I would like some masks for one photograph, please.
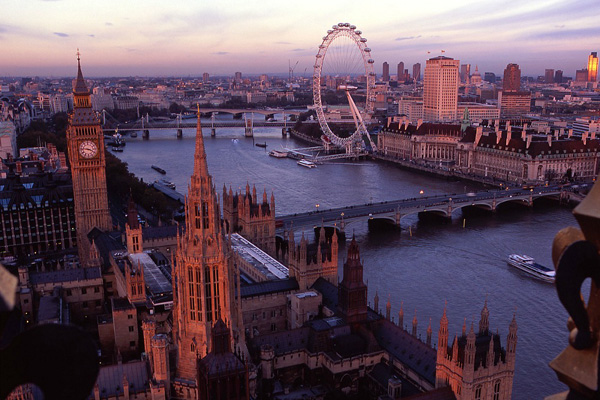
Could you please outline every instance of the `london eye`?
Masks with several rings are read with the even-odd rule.
[[[314,67],[313,80],[313,90],[314,106],[321,129],[324,135],[323,139],[325,143],[329,142],[337,146],[346,148],[347,153],[364,146],[363,136],[369,140],[371,146],[375,151],[375,146],[368,133],[366,126],[370,119],[373,112],[374,99],[375,75],[373,67],[374,61],[371,57],[371,50],[367,45],[367,39],[362,36],[362,32],[349,23],[339,23],[327,31],[317,53]]]

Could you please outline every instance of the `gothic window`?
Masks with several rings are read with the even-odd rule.
[[[213,321],[212,311],[213,307],[212,306],[212,295],[210,267],[208,265],[205,269],[205,298],[206,320],[209,321]]]
[[[205,229],[209,228],[209,216],[208,203],[206,202],[202,202],[202,212],[203,222],[203,226]]]
[[[493,400],[500,400],[500,387],[501,383],[500,380],[497,380],[494,384],[494,389]]]
[[[482,389],[481,385],[480,385],[476,387],[475,392],[475,400],[481,400],[481,395]]]
[[[143,294],[142,289],[142,287],[140,283],[138,286],[138,292],[141,296]]]
[[[195,223],[195,227],[196,229],[200,229],[201,227],[201,221],[200,217],[201,213],[200,214],[200,209],[199,205],[196,204],[194,208]]]

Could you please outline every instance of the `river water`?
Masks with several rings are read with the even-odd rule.
[[[421,222],[415,215],[402,218],[400,230],[370,232],[366,222],[350,224],[346,229],[348,240],[353,232],[359,244],[364,266],[364,278],[368,283],[370,304],[377,291],[383,310],[389,295],[395,319],[403,301],[405,325],[410,325],[416,311],[419,332],[423,339],[430,319],[434,333],[432,342],[436,344],[439,322],[446,300],[450,335],[460,335],[464,318],[477,329],[481,310],[487,296],[491,329],[500,331],[504,347],[509,324],[516,311],[518,327],[517,359],[512,399],[539,399],[566,389],[547,365],[567,345],[566,312],[559,302],[553,285],[541,282],[507,265],[507,255],[513,253],[529,254],[543,265],[551,266],[551,243],[558,229],[577,224],[570,210],[542,202],[531,209],[526,207],[508,207],[497,212],[464,217],[456,210],[451,222]],[[243,128],[219,128],[214,138],[206,127],[204,137],[209,169],[220,195],[224,184],[238,190],[255,184],[259,194],[265,189],[275,194],[277,215],[315,210],[348,205],[422,196],[449,193],[461,193],[477,190],[475,186],[462,182],[453,182],[401,170],[392,165],[375,162],[338,162],[308,169],[297,166],[294,160],[269,157],[268,150],[284,147],[298,148],[308,146],[290,138],[281,138],[281,128],[254,128],[254,143],[267,143],[267,150],[254,146],[253,139],[243,137]],[[164,178],[176,184],[178,192],[186,193],[193,166],[194,140],[195,130],[185,129],[181,140],[175,139],[175,131],[150,131],[150,140],[128,137],[124,152],[115,154],[128,164],[131,172],[148,182]],[[149,168],[153,163],[168,171],[164,176]],[[346,255],[343,247],[340,254],[340,265]]]

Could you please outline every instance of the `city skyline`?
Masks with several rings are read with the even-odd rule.
[[[600,5],[594,0],[545,2],[537,1],[502,8],[469,0],[450,3],[431,0],[417,6],[403,5],[400,13],[386,12],[399,7],[389,0],[372,7],[350,3],[340,12],[340,2],[326,3],[307,2],[295,8],[273,1],[263,2],[260,7],[236,1],[208,4],[184,3],[176,9],[160,1],[119,3],[107,1],[100,4],[80,3],[70,0],[22,2],[11,1],[3,6],[5,11],[0,18],[0,39],[6,56],[0,62],[0,76],[69,76],[73,74],[72,60],[78,47],[81,51],[88,76],[201,76],[204,71],[214,75],[232,75],[236,70],[248,75],[264,73],[288,73],[288,59],[294,64],[297,60],[296,76],[311,76],[316,52],[326,31],[339,22],[349,22],[362,31],[373,51],[377,73],[381,74],[383,61],[396,66],[401,60],[408,66],[442,54],[479,67],[480,71],[502,72],[508,63],[519,63],[524,76],[541,76],[546,68],[565,70],[565,76],[575,76],[575,70],[585,68],[589,53],[596,50],[600,37],[594,18]]]

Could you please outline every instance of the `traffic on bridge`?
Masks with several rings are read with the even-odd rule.
[[[350,223],[367,219],[385,219],[398,226],[402,217],[413,214],[426,212],[435,213],[447,218],[451,218],[453,211],[465,207],[477,207],[493,211],[502,203],[511,202],[532,206],[535,199],[543,197],[554,197],[560,199],[573,192],[573,187],[561,185],[552,186],[536,186],[474,192],[467,193],[413,198],[356,205],[324,210],[317,205],[315,211],[275,217],[278,232],[291,229],[298,230],[308,229],[318,226],[335,227],[343,232]]]

